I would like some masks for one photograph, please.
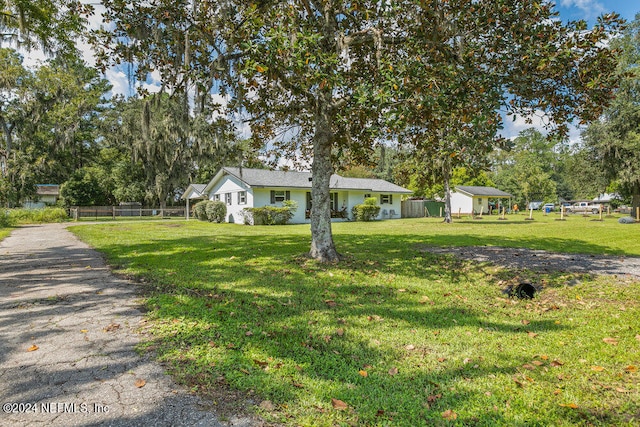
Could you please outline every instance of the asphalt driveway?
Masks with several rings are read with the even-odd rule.
[[[18,228],[0,244],[0,405],[0,426],[44,425],[49,426],[253,426],[257,421],[239,416],[222,422],[205,402],[176,385],[159,364],[134,350],[141,337],[136,331],[143,321],[136,292],[136,286],[111,274],[99,254],[77,239],[59,223]]]

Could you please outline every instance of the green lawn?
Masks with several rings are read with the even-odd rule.
[[[2,240],[10,234],[12,230],[12,228],[0,228],[0,241]]]
[[[194,391],[217,400],[219,389],[240,390],[261,404],[254,409],[267,419],[290,425],[387,425],[394,426],[447,425],[502,426],[638,425],[640,421],[640,288],[638,281],[531,272],[512,272],[422,252],[423,245],[498,245],[577,252],[640,255],[640,225],[619,225],[614,218],[598,222],[577,215],[562,222],[552,215],[525,222],[523,216],[511,216],[507,222],[488,219],[442,224],[440,220],[426,219],[334,224],[335,241],[347,260],[337,265],[320,265],[302,256],[309,249],[309,226],[258,227],[178,221],[75,226],[71,230],[104,253],[117,269],[146,282],[150,338],[142,350],[154,351],[169,364],[175,376]],[[534,300],[513,300],[502,292],[507,285],[526,279],[545,287]]]

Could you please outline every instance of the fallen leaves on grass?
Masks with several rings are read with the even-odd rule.
[[[564,364],[564,362],[557,360],[553,360],[550,364],[550,366],[555,367],[563,366]]]
[[[559,406],[564,407],[570,408],[573,409],[577,409],[578,407],[578,405],[574,403],[570,403],[566,404],[559,404]]]
[[[453,411],[449,409],[441,413],[442,418],[449,420],[456,420],[457,418],[457,414]]]
[[[600,366],[591,366],[591,370],[596,372],[600,372],[604,371],[604,367]]]
[[[359,373],[362,377],[367,378],[368,376],[368,375],[367,371],[363,370],[360,370]]]
[[[344,410],[348,409],[348,405],[345,402],[338,399],[332,398],[331,400],[332,406],[334,409],[339,410]]]
[[[630,365],[626,367],[625,370],[627,373],[637,372],[637,367],[633,365]]]
[[[267,362],[265,362],[255,359],[253,360],[255,364],[263,368],[267,367],[270,364]]]
[[[618,344],[618,340],[614,338],[606,337],[608,338],[603,338],[603,342],[604,342],[611,345],[616,345]]]
[[[388,373],[390,376],[394,376],[398,374],[398,370],[397,367],[391,367],[393,368],[389,369]]]

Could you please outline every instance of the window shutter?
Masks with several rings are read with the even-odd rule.
[[[290,200],[290,191],[286,191],[285,198],[286,200]]]
[[[393,204],[393,197],[392,199],[393,195],[391,193],[389,196],[389,203],[392,204]]]
[[[271,190],[270,195],[271,200],[270,202],[271,204],[275,204],[275,191],[273,190]]]

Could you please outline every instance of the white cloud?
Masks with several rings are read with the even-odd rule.
[[[604,6],[600,2],[596,0],[561,0],[560,3],[561,6],[569,8],[574,7],[581,10],[585,15],[585,19],[590,19],[595,17],[605,12],[606,10]]]
[[[537,129],[544,134],[549,133],[545,129],[545,125],[548,121],[541,110],[536,112],[537,113],[524,117],[526,116],[517,115],[514,122],[512,115],[504,118],[504,129],[499,133],[504,137],[510,139],[517,137],[520,132],[533,127]]]
[[[517,137],[521,131],[531,128],[535,128],[544,135],[548,135],[549,131],[545,126],[548,122],[548,118],[545,117],[542,111],[537,111],[536,113],[527,117],[521,116],[516,116],[516,120],[514,122],[512,117],[504,117],[504,129],[499,133],[504,137],[508,139],[513,139]],[[569,132],[567,136],[568,143],[572,145],[581,142],[581,133],[584,128],[574,125],[569,125]]]
[[[118,95],[129,96],[131,91],[128,77],[123,71],[115,69],[110,69],[105,72],[105,78],[110,81],[113,86],[111,92],[112,96]]]

